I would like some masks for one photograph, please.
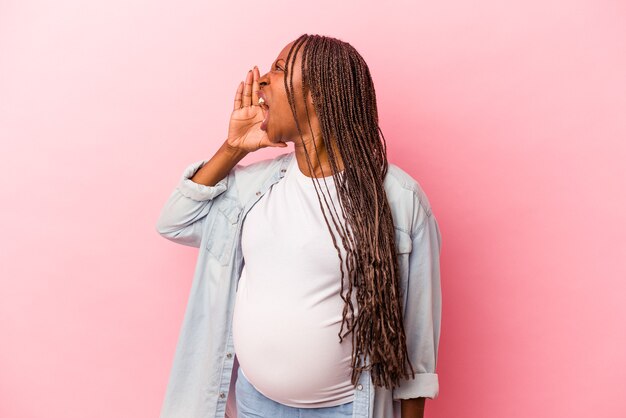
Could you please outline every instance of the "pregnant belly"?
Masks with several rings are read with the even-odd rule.
[[[240,282],[233,318],[233,337],[237,358],[246,376],[259,392],[276,402],[295,407],[320,407],[336,405],[352,400],[354,388],[350,382],[351,374],[352,334],[347,335],[340,344],[338,334],[341,327],[343,301],[337,296],[338,301],[328,300],[310,307],[300,299],[291,297],[270,297],[266,295],[251,295],[243,290]]]

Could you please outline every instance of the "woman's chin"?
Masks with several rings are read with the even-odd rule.
[[[267,135],[269,139],[272,143],[281,143],[285,142],[283,138],[279,135],[278,134],[274,134],[271,130],[266,131]]]

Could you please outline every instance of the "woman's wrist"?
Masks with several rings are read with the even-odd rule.
[[[249,152],[237,147],[233,146],[229,144],[228,140],[225,140],[223,146],[223,150],[233,156],[235,159],[240,160],[248,154]]]

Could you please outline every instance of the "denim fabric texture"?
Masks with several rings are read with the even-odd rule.
[[[237,413],[236,388],[238,365],[232,339],[232,318],[238,281],[244,264],[241,249],[241,227],[247,213],[271,187],[282,179],[289,163],[295,156],[294,151],[247,165],[237,164],[226,177],[213,186],[198,184],[189,179],[209,160],[200,160],[187,166],[163,207],[156,223],[156,230],[162,237],[179,244],[199,248],[195,271],[159,418],[235,418]],[[363,371],[356,385],[351,417],[356,418],[400,418],[400,400],[421,397],[435,399],[440,391],[436,369],[441,320],[441,290],[439,262],[441,246],[441,233],[428,199],[418,182],[395,164],[389,163],[384,186],[395,226],[395,241],[399,266],[404,325],[410,359],[416,375],[403,380],[394,388],[375,387],[372,383],[369,370]],[[177,281],[184,281],[185,277],[171,277]],[[368,364],[368,360],[360,357],[361,364]]]

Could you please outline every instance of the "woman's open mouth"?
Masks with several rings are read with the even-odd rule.
[[[260,129],[266,131],[267,126],[269,117],[269,106],[265,105],[267,104],[263,104],[259,107],[261,107],[264,117],[264,118],[260,126]]]
[[[261,129],[265,131],[267,127],[269,116],[269,106],[267,102],[267,98],[262,90],[258,91],[259,100],[259,104],[262,110],[264,117],[264,118],[260,126]]]

